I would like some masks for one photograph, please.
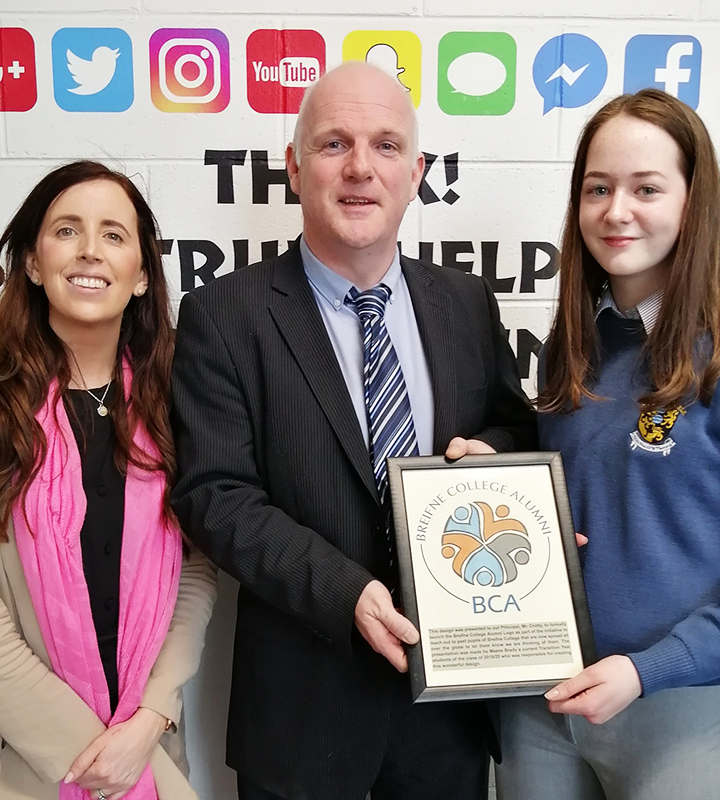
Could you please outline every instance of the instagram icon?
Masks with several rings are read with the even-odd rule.
[[[227,108],[230,97],[229,62],[229,43],[225,34],[215,29],[175,29],[163,28],[154,32],[150,40],[150,73],[152,102],[160,111],[167,112],[217,113]]]

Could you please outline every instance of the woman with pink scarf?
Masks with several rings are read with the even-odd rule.
[[[0,749],[0,799],[9,800],[189,800],[196,797],[187,780],[187,765],[177,731],[181,710],[181,686],[198,668],[205,630],[215,598],[215,571],[203,556],[184,545],[167,500],[175,468],[167,405],[173,336],[156,223],[148,205],[130,179],[95,162],[82,161],[55,169],[34,188],[0,239],[0,254],[4,255],[0,301]]]

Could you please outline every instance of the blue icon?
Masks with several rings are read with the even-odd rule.
[[[600,94],[605,84],[608,70],[606,57],[597,43],[588,37],[580,34],[569,33],[557,36],[547,41],[537,53],[533,66],[533,79],[536,87],[544,102],[543,115],[556,107],[576,108],[587,104]]]
[[[132,51],[131,39],[125,31],[115,28],[63,28],[56,32],[52,40],[52,54],[54,94],[57,105],[66,111],[75,112],[123,112],[132,105],[134,97]]]
[[[637,35],[629,40],[625,52],[624,93],[633,93],[643,88],[658,88],[678,98],[695,110],[699,102],[700,77],[702,49],[698,40],[691,36],[655,35]]]

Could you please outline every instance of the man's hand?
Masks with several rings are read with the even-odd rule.
[[[474,439],[465,439],[461,437],[455,437],[449,442],[445,455],[447,459],[454,460],[458,459],[466,455],[487,454],[493,454],[497,452],[491,446],[484,442]]]
[[[102,789],[108,800],[119,800],[137,783],[148,763],[151,754],[165,729],[166,719],[156,712],[146,708],[139,708],[130,719],[109,728],[99,736],[76,758],[64,780],[65,784],[75,782],[81,787],[93,793],[94,798],[98,789]]]
[[[358,601],[355,612],[355,624],[362,635],[377,652],[385,657],[401,672],[406,672],[408,668],[403,643],[414,644],[419,640],[418,632],[410,621],[395,609],[390,593],[380,581],[374,580],[366,585]]]
[[[632,661],[627,656],[611,655],[588,667],[575,677],[565,681],[547,692],[545,696],[549,701],[549,710],[555,713],[573,714],[582,715],[592,723],[597,724],[604,723],[623,710],[635,699],[640,696],[642,689],[640,678]]]

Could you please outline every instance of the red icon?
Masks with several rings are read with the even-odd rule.
[[[318,32],[311,30],[283,30],[264,29],[254,31],[249,37],[247,43],[247,96],[251,108],[260,113],[279,113],[294,114],[298,112],[305,89],[320,77],[325,71],[325,41]]]
[[[27,111],[35,105],[37,98],[37,91],[34,41],[29,32],[21,28],[0,28],[0,111]]]

